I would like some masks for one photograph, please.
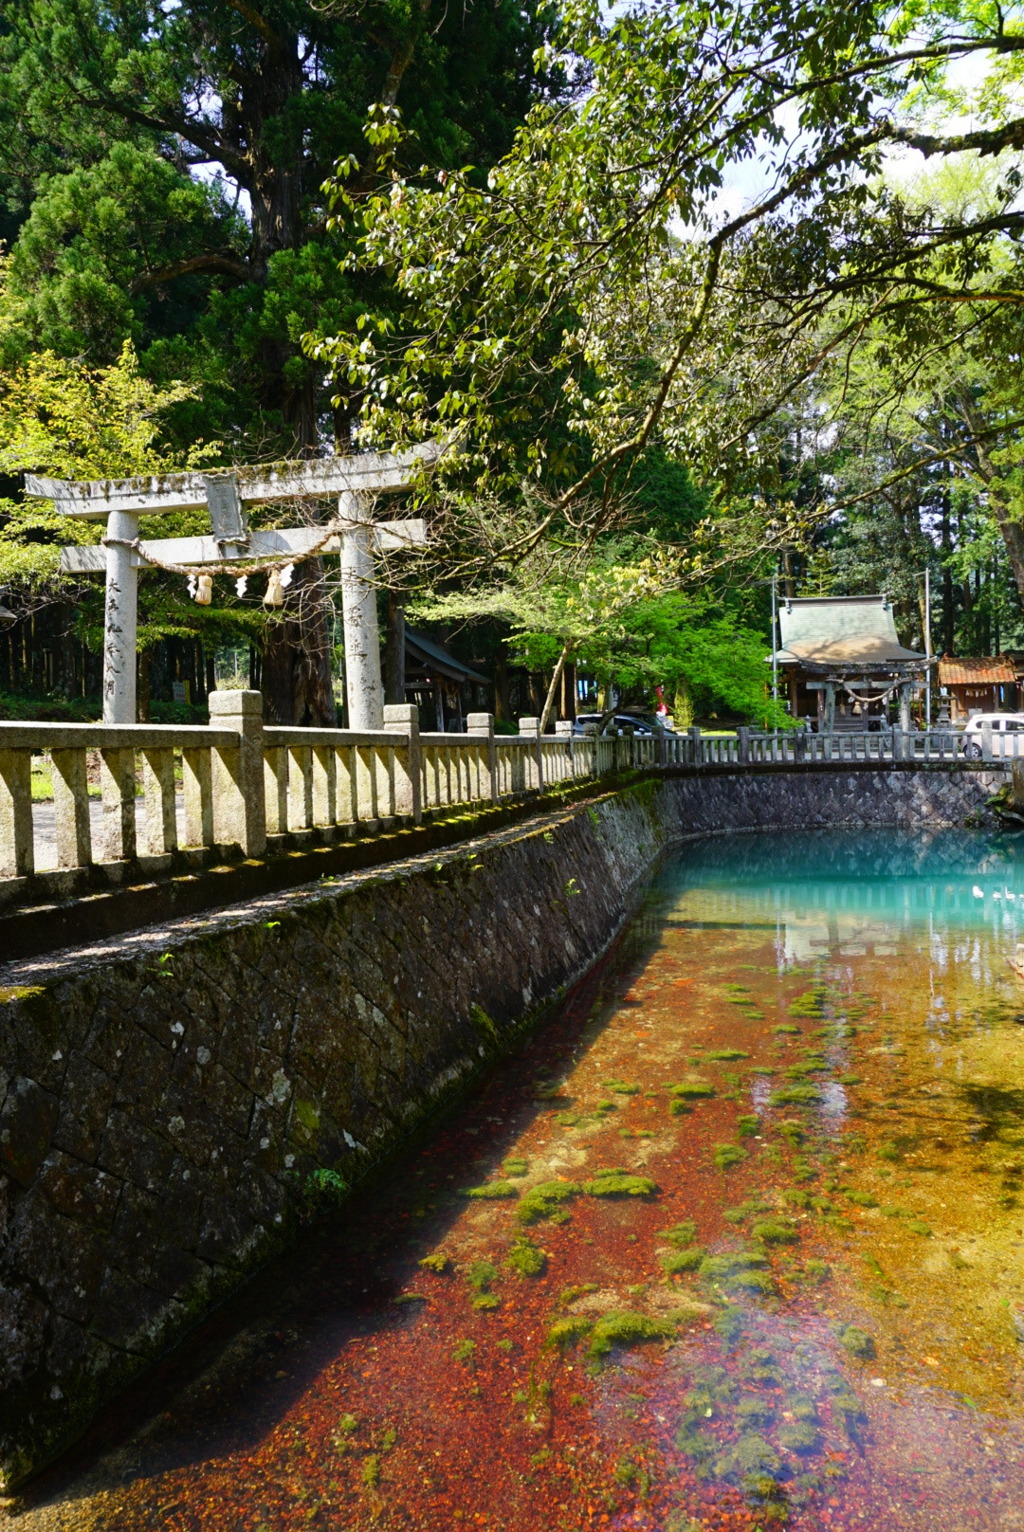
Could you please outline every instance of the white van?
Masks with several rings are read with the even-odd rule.
[[[986,725],[991,725],[992,755],[997,758],[1018,757],[1024,758],[1024,713],[980,713],[972,716],[964,727],[961,743],[962,752],[967,759],[980,759],[983,754],[983,730]]]

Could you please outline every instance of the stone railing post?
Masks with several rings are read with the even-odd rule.
[[[486,741],[486,757],[490,800],[494,805],[498,802],[500,794],[497,749],[494,728],[494,714],[487,712],[467,714],[467,733],[470,738],[480,741]]]
[[[534,748],[532,752],[534,764],[532,775],[533,779],[529,785],[537,791],[543,791],[543,762],[541,748],[540,719],[536,717],[519,718],[519,729],[520,735],[530,738],[534,743]]]
[[[235,730],[238,735],[238,747],[213,750],[212,774],[214,836],[218,844],[237,844],[246,857],[260,856],[265,852],[267,839],[264,764],[263,700],[261,693],[254,691],[212,691],[209,695],[210,726]]]
[[[736,731],[737,739],[738,765],[750,765],[750,728],[745,726],[738,726]]]
[[[691,759],[691,764],[699,767],[702,763],[701,731],[699,726],[691,726],[687,732],[690,743]]]
[[[405,760],[398,759],[395,788],[397,813],[411,814],[414,824],[422,821],[422,776],[420,750],[419,711],[415,704],[387,704],[383,710],[385,731],[399,733],[406,737]]]
[[[984,761],[992,761],[993,757],[993,735],[992,724],[986,721],[982,726],[981,732],[982,736],[982,753]]]
[[[0,748],[0,878],[13,878],[31,875],[34,870],[33,822],[31,804],[31,753],[28,749],[12,750]]]

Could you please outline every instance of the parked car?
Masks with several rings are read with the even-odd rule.
[[[986,725],[991,725],[992,753],[996,758],[1017,757],[1024,758],[1024,738],[1017,738],[1024,734],[1024,713],[987,713],[973,715],[964,726],[961,742],[961,749],[966,759],[980,759],[983,754],[983,731]]]
[[[606,732],[629,729],[639,737],[648,737],[660,732],[674,732],[660,725],[653,714],[647,715],[624,713],[619,713],[608,719],[605,725]],[[587,729],[599,726],[604,715],[600,713],[578,714],[573,727],[573,735],[583,735]]]

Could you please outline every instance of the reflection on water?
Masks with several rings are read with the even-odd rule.
[[[270,1531],[303,1527],[437,1529],[463,1525],[509,1532],[605,1527],[667,1532],[778,1526],[922,1532],[1024,1528],[1024,1203],[1024,985],[1007,966],[1024,919],[1024,845],[949,832],[922,837],[875,833],[728,837],[689,847],[659,878],[626,938],[522,1056],[501,1067],[469,1108],[324,1242],[265,1279],[240,1330],[209,1342],[208,1367],[163,1384],[141,1432],[114,1421],[73,1467],[38,1490],[20,1518],[23,1527]]]

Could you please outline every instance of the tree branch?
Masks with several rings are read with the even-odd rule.
[[[249,281],[251,274],[247,266],[239,260],[218,254],[208,253],[185,258],[173,263],[146,271],[133,280],[129,289],[132,296],[150,287],[173,280],[178,277],[201,272],[217,272],[235,277],[240,281]]]

